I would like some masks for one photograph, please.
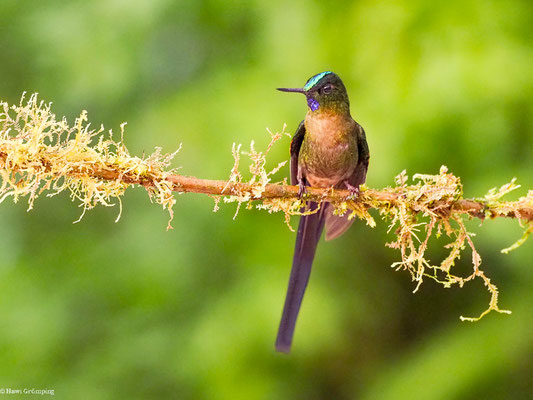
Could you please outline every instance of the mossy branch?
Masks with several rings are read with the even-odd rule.
[[[230,195],[249,195],[251,200],[272,199],[298,199],[298,186],[283,184],[266,184],[259,197],[253,197],[257,190],[257,184],[239,183],[232,183],[225,180],[211,180],[175,174],[177,175],[169,175],[166,179],[175,185],[172,189],[177,192],[196,193],[225,196]],[[525,198],[520,200],[502,203],[491,202],[485,199],[460,199],[448,201],[438,200],[434,202],[431,208],[442,214],[464,213],[476,218],[483,219],[487,217],[492,218],[500,217],[515,218],[525,221],[533,221],[533,205],[529,204]],[[389,188],[382,190],[363,188],[360,196],[354,201],[367,209],[372,208],[379,209],[397,204],[408,197],[408,191]],[[315,201],[325,201],[341,203],[350,198],[349,190],[308,188],[304,199]],[[149,182],[130,182],[144,185],[152,183]],[[109,179],[103,174],[102,178]]]
[[[215,212],[221,201],[237,203],[237,213],[242,204],[273,212],[282,212],[289,227],[290,217],[298,214],[307,200],[331,202],[338,214],[350,213],[350,218],[359,217],[372,227],[376,224],[368,210],[376,209],[389,226],[389,233],[393,232],[395,239],[385,245],[400,251],[401,260],[391,265],[396,269],[407,270],[416,284],[415,292],[426,276],[448,287],[456,284],[462,287],[466,282],[480,277],[491,294],[490,306],[477,318],[460,318],[473,322],[491,311],[509,312],[498,307],[498,289],[480,268],[481,258],[474,246],[471,233],[466,230],[463,218],[515,218],[525,225],[523,237],[502,252],[507,252],[520,246],[533,231],[533,190],[516,201],[502,201],[504,196],[519,187],[514,180],[475,199],[464,199],[460,179],[442,167],[437,175],[414,175],[409,186],[405,170],[395,178],[396,186],[378,190],[363,187],[357,199],[350,198],[348,191],[342,190],[309,188],[303,200],[297,197],[298,187],[280,183],[272,183],[272,177],[286,162],[281,162],[274,169],[266,170],[266,157],[271,147],[287,133],[270,133],[271,141],[264,153],[256,151],[253,142],[248,153],[241,152],[241,146],[233,146],[234,165],[228,180],[208,180],[176,174],[177,169],[170,169],[170,163],[177,152],[163,155],[158,147],[150,156],[139,158],[130,155],[123,141],[124,123],[121,127],[121,140],[114,141],[112,131],[104,135],[104,129],[90,129],[85,110],[71,127],[64,118],[58,122],[49,105],[39,101],[34,93],[27,102],[23,98],[18,106],[0,103],[0,203],[10,196],[16,201],[22,197],[27,197],[30,210],[40,194],[52,196],[65,191],[80,202],[84,212],[98,205],[111,206],[114,198],[121,205],[121,197],[128,186],[141,185],[146,189],[151,199],[168,210],[172,219],[172,209],[176,202],[173,192],[190,192],[207,194],[215,199]],[[445,259],[436,264],[429,261],[426,252],[431,237],[439,237],[443,233],[451,240],[445,247],[449,253]],[[453,266],[467,246],[471,250],[473,270],[470,275],[460,276],[453,274]],[[247,154],[250,159],[250,178],[245,179],[240,170],[241,154]]]

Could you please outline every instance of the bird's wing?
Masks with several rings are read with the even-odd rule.
[[[291,141],[290,148],[290,160],[291,182],[292,185],[296,185],[299,183],[297,178],[298,172],[298,157],[305,133],[305,126],[303,120],[299,125]]]
[[[358,154],[358,161],[355,169],[352,175],[348,180],[351,185],[357,188],[366,181],[366,176],[369,163],[369,150],[364,129],[358,124],[357,125],[356,130]],[[326,240],[328,241],[336,238],[343,234],[350,227],[354,220],[355,219],[349,219],[350,212],[346,212],[343,216],[333,215],[333,208],[328,204],[330,210],[326,211],[325,217],[326,233]]]
[[[358,187],[366,181],[366,176],[369,164],[369,160],[370,156],[368,144],[366,140],[366,135],[364,129],[359,124],[357,125],[358,131],[357,139],[358,147],[358,163],[356,168],[351,178],[350,177],[350,182],[353,186]]]

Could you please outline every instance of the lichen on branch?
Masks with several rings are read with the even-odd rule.
[[[0,203],[11,196],[15,202],[24,197],[28,199],[28,211],[33,208],[35,200],[41,195],[53,196],[66,191],[83,208],[80,220],[86,211],[98,205],[111,206],[118,203],[120,218],[121,198],[128,187],[138,185],[146,189],[152,201],[164,207],[170,214],[169,229],[175,203],[174,193],[203,193],[215,198],[215,212],[221,201],[238,203],[235,216],[243,204],[248,208],[264,209],[271,213],[281,212],[290,228],[290,217],[300,214],[306,201],[331,202],[337,214],[350,213],[350,218],[361,218],[372,227],[377,225],[369,210],[376,209],[389,226],[389,233],[395,237],[387,246],[400,251],[400,261],[393,263],[392,268],[409,271],[417,291],[425,278],[431,278],[445,287],[460,286],[479,277],[491,295],[488,308],[476,318],[460,318],[474,322],[491,311],[510,313],[498,307],[498,290],[481,268],[481,257],[474,246],[473,235],[465,227],[465,218],[516,218],[524,228],[524,235],[514,244],[502,251],[506,253],[519,247],[533,231],[533,189],[516,201],[506,201],[502,198],[519,187],[514,180],[475,199],[464,199],[461,181],[443,166],[437,175],[414,174],[411,184],[405,171],[396,177],[396,186],[378,190],[362,187],[359,196],[354,200],[346,190],[309,188],[303,199],[298,198],[298,186],[287,185],[286,179],[272,183],[273,176],[286,164],[282,162],[267,170],[267,155],[274,144],[286,135],[285,128],[279,133],[269,132],[271,140],[265,151],[256,151],[253,141],[248,152],[242,152],[240,145],[233,144],[234,165],[227,180],[209,180],[179,175],[169,166],[177,152],[163,155],[159,147],[148,157],[131,156],[124,143],[124,123],[120,128],[120,139],[116,140],[111,131],[90,128],[85,110],[71,127],[64,118],[59,121],[51,111],[51,105],[38,100],[35,93],[26,102],[24,95],[19,105],[0,104]],[[449,254],[439,263],[431,262],[426,254],[431,238],[446,235],[449,240],[445,247]],[[464,276],[457,275],[454,266],[467,247],[472,252],[472,272]],[[245,177],[240,168],[242,153],[249,157],[249,176]]]
[[[98,205],[111,206],[116,202],[121,206],[120,199],[127,187],[134,183],[143,184],[148,181],[147,189],[151,199],[168,210],[172,218],[172,208],[175,203],[172,183],[165,179],[173,170],[165,170],[176,153],[163,155],[158,147],[151,155],[142,158],[131,156],[124,143],[123,138],[125,123],[120,126],[120,140],[115,140],[111,130],[105,132],[103,127],[94,130],[87,121],[87,112],[83,111],[71,127],[64,118],[58,120],[51,110],[51,105],[38,100],[37,95],[33,94],[26,102],[24,95],[19,105],[10,106],[4,102],[0,102],[0,203],[10,196],[17,202],[20,197],[28,197],[28,211],[33,208],[35,200],[43,193],[50,197],[66,191],[73,200],[78,200],[83,210],[78,222],[86,211]]]

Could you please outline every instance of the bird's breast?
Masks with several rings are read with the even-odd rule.
[[[325,187],[334,186],[346,179],[352,174],[357,164],[358,154],[356,136],[356,122],[348,115],[331,115],[307,116],[305,123],[306,132],[300,152],[300,162],[306,177],[310,185],[316,187]]]

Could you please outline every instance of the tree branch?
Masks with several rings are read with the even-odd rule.
[[[282,184],[273,184],[269,183],[263,186],[263,190],[259,198],[254,195],[261,185],[242,182],[233,182],[225,180],[213,180],[175,174],[170,174],[164,178],[173,185],[171,189],[176,192],[187,193],[195,193],[218,196],[239,196],[248,195],[250,200],[273,199],[298,199],[298,186]],[[431,208],[438,210],[439,214],[463,213],[480,219],[501,217],[516,218],[526,221],[533,221],[533,204],[522,200],[505,202],[503,208],[501,203],[491,205],[488,201],[480,199],[458,199],[454,201],[446,201],[438,200],[433,203]],[[158,178],[150,176],[141,176],[137,174],[120,170],[113,164],[101,164],[87,163],[87,165],[74,166],[66,173],[73,178],[77,178],[90,176],[96,179],[111,181],[118,181],[128,184],[136,184],[148,187],[156,186],[155,182]],[[377,208],[394,205],[400,200],[405,200],[409,193],[402,187],[381,190],[371,189],[363,189],[360,196],[354,200],[366,208]],[[308,187],[305,196],[306,200],[339,203],[348,200],[351,193],[347,190],[314,188]],[[33,161],[45,166],[45,171],[49,172],[51,168],[45,159]],[[0,152],[0,165],[4,165],[9,156],[4,152]],[[412,209],[417,212],[416,205]]]
[[[461,212],[471,216],[482,219],[488,216],[492,218],[499,217],[517,218],[527,221],[533,220],[533,206],[521,201],[507,202],[507,206],[513,210],[502,212],[501,205],[490,205],[487,201],[472,199],[459,199],[453,202],[437,201],[432,206],[441,213]],[[166,179],[174,184],[173,190],[177,192],[198,193],[213,195],[240,195],[244,193],[252,195],[255,190],[255,186],[247,183],[234,183],[222,180],[211,180],[179,175],[170,175]],[[366,208],[379,208],[377,204],[388,205],[393,204],[403,197],[405,198],[405,193],[394,188],[384,190],[366,189],[361,192],[361,197],[355,201],[361,202]],[[298,186],[275,184],[266,184],[260,198],[252,198],[252,200],[280,198],[287,199],[298,199]],[[319,201],[342,202],[349,198],[350,192],[346,190],[323,189],[317,188],[307,188],[305,199]],[[143,185],[150,184],[149,182],[135,182]]]

